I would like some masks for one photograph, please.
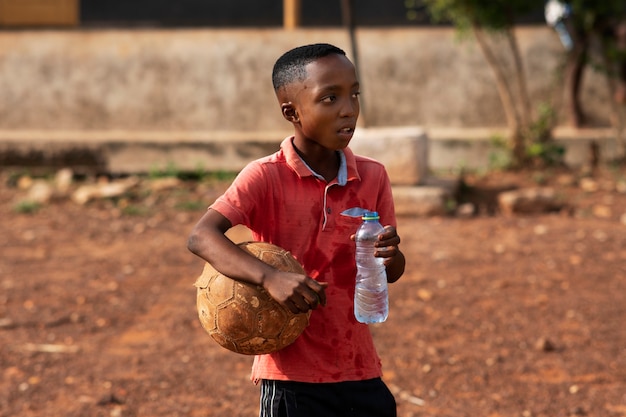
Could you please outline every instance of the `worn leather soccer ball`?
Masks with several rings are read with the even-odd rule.
[[[265,354],[277,351],[293,343],[308,325],[310,312],[295,314],[278,304],[261,286],[240,282],[224,276],[207,263],[202,274],[196,281],[197,293],[197,308],[200,321],[204,329],[219,345],[234,352],[248,355]],[[294,272],[304,274],[304,269],[289,252],[275,245],[262,242],[246,242],[238,244],[241,248],[266,263],[282,271]]]

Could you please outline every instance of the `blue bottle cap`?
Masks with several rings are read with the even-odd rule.
[[[378,212],[374,211],[372,212],[367,212],[362,215],[362,219],[365,220],[379,220],[380,217],[379,216]]]

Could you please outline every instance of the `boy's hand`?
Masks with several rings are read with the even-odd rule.
[[[375,244],[376,249],[375,256],[385,258],[385,265],[388,265],[392,258],[396,256],[399,252],[398,246],[400,243],[400,238],[397,233],[396,228],[392,226],[384,226],[385,231],[380,235],[378,240]]]
[[[325,289],[329,283],[318,282],[305,275],[294,273],[275,270],[275,272],[266,276],[263,286],[270,295],[280,304],[295,314],[302,313],[315,309],[320,305],[325,306],[326,301]]]
[[[384,227],[385,231],[379,235],[379,239],[375,243],[376,251],[374,256],[385,258],[385,265],[388,265],[393,257],[400,253],[398,246],[400,243],[400,237],[398,236],[396,228],[388,225]],[[353,242],[355,239],[355,233],[349,237]]]

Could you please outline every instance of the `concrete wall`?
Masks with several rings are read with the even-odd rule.
[[[338,29],[285,31],[278,29],[254,30],[106,30],[0,31],[0,130],[82,130],[173,131],[265,131],[288,132],[289,126],[281,117],[271,88],[270,73],[275,59],[287,49],[301,44],[324,41],[336,44],[350,52],[347,32]],[[491,73],[474,41],[459,42],[450,28],[411,28],[407,29],[362,29],[358,33],[365,120],[369,126],[479,127],[502,126],[505,121]],[[545,26],[518,29],[534,102],[546,99],[555,87],[556,70],[563,51],[556,35]],[[608,124],[607,92],[602,78],[589,71],[585,79],[584,106],[597,124]]]

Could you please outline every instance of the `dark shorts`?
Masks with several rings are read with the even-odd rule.
[[[344,417],[348,416],[369,417],[397,417],[395,398],[380,378],[361,381],[350,381],[334,383],[309,383],[286,381],[262,380],[260,391],[260,417]]]

